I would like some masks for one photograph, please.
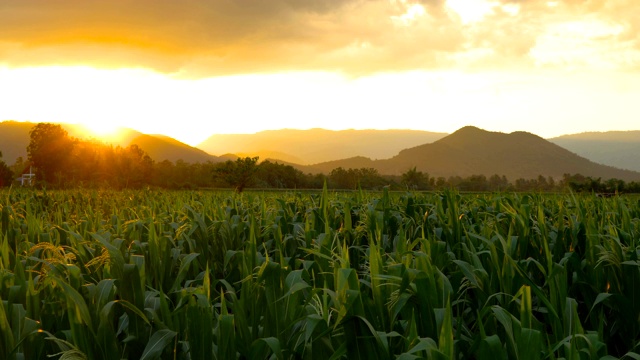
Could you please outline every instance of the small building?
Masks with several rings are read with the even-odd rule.
[[[35,180],[35,175],[32,171],[32,167],[30,165],[29,170],[28,174],[26,172],[16,179],[19,183],[20,181],[21,186],[32,186]]]

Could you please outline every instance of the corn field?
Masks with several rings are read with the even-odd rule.
[[[239,195],[230,192],[92,191],[88,190],[38,191],[11,189],[0,192],[0,359],[9,359],[376,359],[640,359],[640,200],[636,197],[597,198],[592,195],[419,193],[315,192],[250,192]]]

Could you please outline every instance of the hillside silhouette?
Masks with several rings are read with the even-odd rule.
[[[181,160],[189,163],[213,161],[214,162],[222,161],[217,157],[209,154],[199,149],[190,146],[172,138],[164,135],[151,135],[142,134],[130,140],[130,144],[136,144],[146,151],[152,159],[157,161],[168,160],[174,162]]]
[[[116,137],[108,136],[99,140],[105,143],[123,147],[135,144],[147,152],[154,161],[168,160],[174,162],[181,160],[190,163],[211,161],[216,162],[227,160],[209,154],[199,149],[190,146],[165,135],[149,135],[130,129],[120,129]],[[28,158],[26,149],[30,141],[29,132],[36,124],[28,122],[6,121],[0,123],[0,149],[3,153],[3,160],[11,165],[19,157]],[[73,138],[86,139],[91,138],[86,135],[87,131],[82,125],[60,124]]]
[[[459,176],[464,177],[476,174],[489,176],[494,174],[505,175],[510,179],[524,178],[528,179],[535,178],[540,175],[560,178],[565,174],[581,174],[603,179],[616,178],[626,180],[640,180],[640,173],[598,164],[571,152],[536,135],[524,132],[503,133],[486,131],[473,126],[467,126],[435,142],[418,146],[400,151],[396,156],[385,160],[373,160],[361,157],[355,157],[338,161],[326,162],[312,165],[312,168],[327,173],[336,168],[373,167],[382,174],[399,175],[414,167],[435,177]]]
[[[251,135],[214,135],[206,143],[218,139],[221,143],[214,145],[220,147],[235,139],[243,146],[242,142],[256,141],[253,148],[264,148],[269,138],[275,150],[260,152],[235,152],[230,149],[220,152],[221,156],[215,156],[164,135],[147,135],[131,129],[122,129],[116,139],[105,138],[104,142],[117,146],[126,147],[135,143],[157,162],[182,160],[187,163],[221,162],[247,156],[260,156],[260,160],[270,160],[293,166],[305,173],[328,173],[339,167],[346,169],[374,168],[382,175],[400,175],[413,167],[434,177],[482,175],[505,175],[511,180],[536,178],[540,175],[561,178],[565,174],[580,174],[603,179],[616,178],[628,181],[640,180],[640,173],[600,164],[589,160],[562,147],[536,135],[524,132],[504,133],[486,131],[469,125],[449,135],[419,131],[397,130],[358,130],[334,131],[317,129],[309,130],[274,130]],[[599,141],[603,150],[609,148],[612,155],[626,149],[625,160],[633,165],[638,163],[637,136],[639,132],[611,132],[607,133],[586,133],[552,139],[557,142],[565,141],[589,150],[589,145]],[[11,164],[20,156],[27,158],[26,148],[29,143],[29,132],[35,124],[26,122],[5,121],[0,123],[0,150],[6,163]],[[407,146],[384,158],[376,160],[369,156],[363,156],[367,151],[381,155],[402,146],[425,138],[434,141],[411,147]],[[72,137],[86,138],[86,131],[81,126],[62,124]],[[328,158],[331,160],[308,164],[305,160],[315,158]],[[359,155],[347,156],[359,150],[364,151]]]

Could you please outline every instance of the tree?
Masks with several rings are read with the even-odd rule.
[[[626,185],[625,181],[620,179],[613,178],[607,180],[604,185],[605,187],[605,191],[608,193],[617,193],[622,192],[626,189]]]
[[[364,168],[354,169],[352,168],[346,169],[339,167],[332,170],[328,176],[330,183],[333,188],[346,189],[356,189],[359,187],[363,189],[376,189],[388,184],[388,180],[379,175],[378,171],[374,168]]]
[[[359,186],[364,189],[378,189],[388,184],[387,180],[383,178],[375,168],[362,168],[353,170],[355,175],[356,181],[356,186],[360,185]]]
[[[256,174],[256,179],[259,186],[270,188],[304,188],[306,185],[306,179],[304,173],[290,165],[286,165],[266,160],[259,165]]]
[[[417,169],[414,165],[414,167],[410,169],[406,172],[402,174],[402,182],[408,189],[421,190],[425,190],[429,188],[429,175],[425,174],[421,171],[417,171]]]
[[[435,187],[438,189],[443,189],[448,185],[447,181],[448,180],[443,177],[438,177],[435,182]]]
[[[13,165],[10,166],[10,168],[13,173],[14,178],[20,177],[27,168],[28,164],[23,158],[24,157],[18,156],[20,157],[17,157]]]
[[[3,160],[1,160],[2,156],[2,152],[0,152],[0,187],[8,186],[12,183],[13,179],[13,172]]]
[[[501,176],[497,174],[493,174],[489,179],[489,186],[490,190],[495,191],[501,191],[506,190],[509,186],[510,185],[508,180],[505,175]]]
[[[569,187],[572,191],[582,191],[586,182],[587,182],[587,178],[580,174],[571,174],[565,173],[561,182],[561,186],[565,187]]]
[[[341,167],[339,167],[332,170],[328,176],[331,184],[333,188],[348,189],[354,189],[357,184],[355,180],[352,177],[348,170]]]
[[[105,173],[112,172],[112,169],[101,169],[102,151],[105,145],[95,140],[90,141],[76,141],[68,163],[66,173],[67,177],[67,181],[75,185],[94,186],[100,182],[101,178],[104,178]]]
[[[145,184],[149,184],[151,180],[153,168],[153,161],[147,153],[136,144],[132,144],[126,148],[116,148],[116,152],[117,172],[119,176],[118,183],[121,188],[138,188]]]
[[[251,185],[254,179],[254,175],[257,170],[257,164],[259,157],[247,157],[245,158],[239,158],[234,162],[229,160],[216,167],[214,171],[215,176],[220,178],[235,189],[235,191],[239,193],[243,191],[246,187]]]
[[[60,181],[65,178],[65,170],[70,158],[74,145],[74,141],[60,125],[45,123],[39,123],[32,128],[30,132],[30,142],[27,148],[28,160],[33,164],[36,169],[36,175],[43,181],[51,184],[58,175]]]

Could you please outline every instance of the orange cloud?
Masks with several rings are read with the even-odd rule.
[[[545,65],[562,66],[574,60],[565,53],[554,57],[554,46],[540,46],[544,42],[559,40],[571,43],[571,34],[555,34],[555,39],[548,34],[558,24],[581,21],[587,18],[618,27],[620,31],[585,41],[582,46],[590,47],[596,54],[606,48],[610,55],[607,64],[622,68],[634,68],[640,64],[638,26],[633,15],[640,13],[640,2],[619,0],[489,1],[490,11],[465,23],[445,0],[328,0],[320,1],[274,0],[211,1],[125,0],[81,2],[69,0],[5,0],[0,7],[0,60],[10,66],[49,65],[88,65],[107,68],[142,67],[186,77],[204,77],[213,75],[311,70],[340,71],[352,75],[416,69],[452,68],[524,67],[540,65],[542,57]]]

